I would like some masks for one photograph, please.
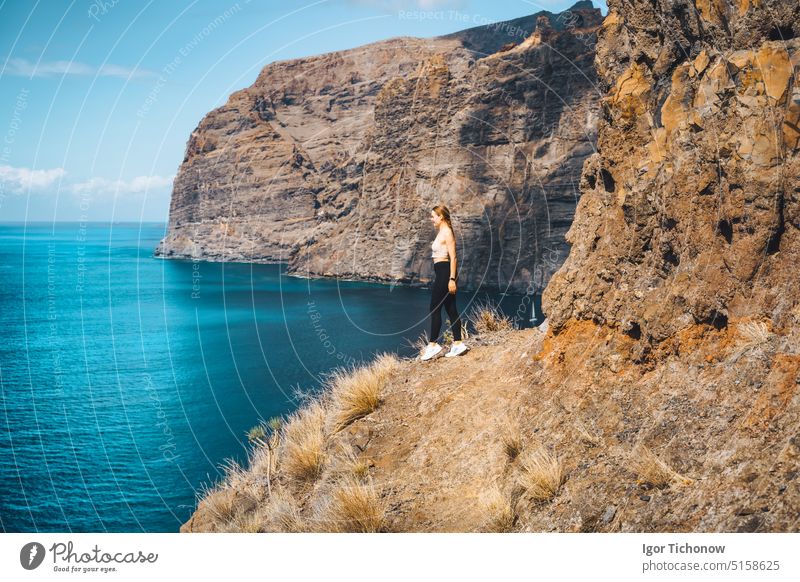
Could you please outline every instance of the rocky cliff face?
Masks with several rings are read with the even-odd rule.
[[[482,284],[520,292],[540,290],[567,255],[564,238],[578,200],[578,181],[584,160],[594,151],[599,110],[593,63],[595,32],[601,20],[600,11],[584,0],[557,16],[546,12],[431,39],[397,38],[343,51],[267,65],[252,86],[233,94],[225,105],[209,113],[192,134],[173,188],[168,234],[155,252],[161,257],[199,257],[211,260],[288,261],[290,273],[306,276],[330,276],[411,284],[426,284],[432,277],[430,209],[439,202],[451,206],[459,249],[461,286],[468,289]]]
[[[571,318],[618,326],[638,340],[640,357],[690,324],[706,323],[723,329],[732,318],[765,317],[779,329],[793,324],[800,295],[796,267],[800,254],[800,73],[800,3],[793,1],[611,1],[601,32],[596,61],[603,97],[598,152],[589,159],[582,174],[580,211],[566,238],[574,245],[565,265],[548,287],[542,302],[556,332]]]

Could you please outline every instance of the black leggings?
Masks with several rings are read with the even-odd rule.
[[[450,260],[434,262],[435,279],[433,284],[430,305],[430,315],[431,325],[430,342],[437,342],[442,323],[441,312],[442,304],[445,308],[450,321],[450,325],[454,340],[461,341],[461,322],[456,305],[456,294],[449,293]]]

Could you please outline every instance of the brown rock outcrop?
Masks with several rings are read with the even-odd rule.
[[[543,297],[543,308],[556,332],[571,318],[618,326],[640,340],[637,349],[643,358],[657,344],[692,324],[707,323],[723,328],[731,318],[767,317],[778,329],[790,325],[800,296],[796,268],[800,254],[800,155],[797,120],[800,113],[800,41],[797,37],[800,15],[799,1],[676,2],[611,1],[599,38],[596,63],[605,94],[597,153],[586,162],[581,182],[583,195],[567,240],[574,245],[566,263],[552,280]]]
[[[594,151],[599,110],[593,65],[595,32],[601,20],[599,11],[583,0],[557,16],[547,12],[428,39],[402,37],[319,56],[273,63],[265,67],[252,87],[233,93],[225,105],[209,113],[193,133],[174,185],[168,233],[155,252],[162,257],[198,257],[211,260],[288,261],[288,273],[306,276],[329,276],[423,285],[431,278],[429,210],[442,201],[451,207],[460,248],[460,282],[463,289],[483,284],[512,291],[540,290],[565,258],[568,248],[564,238],[578,200],[577,182],[584,160]]]

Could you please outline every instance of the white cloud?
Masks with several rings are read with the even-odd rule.
[[[19,193],[31,190],[41,190],[49,187],[66,174],[63,168],[58,168],[46,170],[32,169],[21,167],[17,168],[5,165],[0,167],[0,181],[3,185],[3,189],[13,193]]]
[[[126,194],[141,193],[171,187],[174,176],[165,176],[154,175],[152,176],[138,176],[129,181],[123,180],[110,180],[100,177],[94,177],[84,182],[74,184],[69,187],[71,191],[78,194]]]
[[[103,76],[108,76],[124,78],[134,78],[151,77],[157,74],[152,71],[139,68],[132,68],[111,64],[106,64],[98,67],[75,61],[41,61],[37,63],[23,58],[9,58],[4,74],[31,77],[46,77],[54,75]]]
[[[151,175],[153,176],[138,176],[130,180],[111,180],[101,177],[94,177],[82,182],[62,185],[58,190],[81,195],[101,195],[134,194],[155,191],[160,191],[171,188],[174,176]],[[67,174],[63,168],[36,170],[22,167],[0,166],[0,182],[4,191],[14,194],[30,193],[46,193]]]

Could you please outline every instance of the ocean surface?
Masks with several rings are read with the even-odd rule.
[[[283,264],[214,263],[156,259],[151,254],[166,230],[163,223],[30,223],[0,225],[0,528],[6,532],[176,532],[189,517],[202,490],[222,478],[225,459],[246,462],[248,447],[247,430],[261,421],[294,411],[299,403],[296,391],[317,391],[331,369],[370,361],[381,350],[413,356],[411,345],[427,328],[428,289],[287,276]],[[530,325],[532,302],[541,321],[540,298],[478,292],[459,292],[458,305],[463,315],[477,301],[494,300],[523,327]]]

